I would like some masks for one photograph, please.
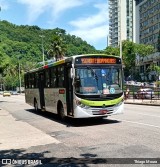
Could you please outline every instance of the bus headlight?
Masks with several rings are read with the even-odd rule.
[[[76,105],[79,106],[81,105],[81,101],[77,99],[76,100]]]
[[[81,102],[81,99],[76,98],[75,101],[76,105],[84,109],[89,109],[90,107],[86,105]]]
[[[87,109],[90,107],[85,105],[86,104],[81,103],[81,101],[76,99],[76,105],[82,108]]]
[[[82,104],[80,100],[76,100],[76,105],[81,107],[82,108],[87,107],[83,104]]]

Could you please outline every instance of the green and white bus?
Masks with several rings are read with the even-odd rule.
[[[119,57],[101,54],[87,54],[85,55],[78,55],[70,57],[57,61],[36,69],[29,71],[25,73],[25,98],[27,103],[34,107],[37,112],[39,110],[44,111],[48,111],[57,114],[62,118],[68,117],[79,118],[104,117],[110,116],[115,114],[119,114],[123,112],[124,104],[124,97],[122,87],[122,63]]]

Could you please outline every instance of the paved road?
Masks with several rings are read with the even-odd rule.
[[[60,158],[68,158],[72,157],[79,158],[135,158],[156,158],[160,157],[160,106],[145,106],[125,104],[125,114],[113,116],[102,120],[86,120],[84,119],[76,121],[71,119],[67,119],[66,122],[61,122],[54,114],[48,113],[35,113],[33,109],[29,105],[25,104],[23,96],[5,97],[0,96],[0,121],[1,128],[0,137],[0,153],[1,157],[14,158],[33,159],[41,159],[43,163],[46,163],[54,160],[53,157]],[[89,166],[86,162],[85,166]],[[96,164],[95,166],[100,166]]]

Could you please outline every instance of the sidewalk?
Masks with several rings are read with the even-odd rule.
[[[150,100],[152,99],[128,99],[123,102],[126,104],[130,104],[143,105],[156,106],[160,106],[160,98],[159,100],[157,99],[158,100],[154,99]]]
[[[57,144],[60,143],[59,141],[52,137],[48,135],[36,128],[25,122],[21,121],[17,121],[9,112],[4,110],[0,108],[0,128],[1,126],[0,135],[0,150],[20,149],[24,148],[28,148],[33,146],[44,145],[53,143]]]

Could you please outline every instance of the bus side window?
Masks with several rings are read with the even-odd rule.
[[[57,79],[58,83],[58,87],[64,87],[64,66],[59,66],[58,69],[58,75]]]
[[[28,80],[28,74],[26,74],[25,77],[25,88],[28,88],[29,83]]]
[[[51,68],[51,73],[50,77],[51,81],[51,87],[54,88],[56,87],[56,68],[54,67]]]
[[[48,69],[44,72],[46,73],[45,77],[46,75],[46,80],[45,87],[50,87],[50,69]]]
[[[38,72],[36,72],[35,75],[35,80],[34,85],[35,83],[35,88],[38,88]]]
[[[33,74],[29,74],[29,88],[34,88],[32,87],[33,83]]]

